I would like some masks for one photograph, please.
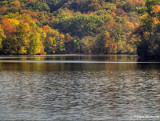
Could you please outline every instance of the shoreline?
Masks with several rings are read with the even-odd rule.
[[[0,55],[1,56],[10,56],[8,57],[15,56],[139,56],[136,54],[48,54],[44,55]]]

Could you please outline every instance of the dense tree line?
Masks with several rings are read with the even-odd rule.
[[[141,22],[139,26],[135,31],[136,36],[137,34],[137,39],[139,39],[138,47],[137,49],[137,53],[140,57],[144,58],[145,57],[160,57],[160,1],[158,0],[147,0],[146,3],[145,7],[139,9],[139,13],[141,14],[140,20]]]
[[[137,45],[138,47],[138,53],[144,53],[144,52],[141,46],[148,48],[150,47],[147,42],[150,44],[154,42],[158,44],[156,44],[157,49],[154,50],[154,53],[158,53],[160,51],[158,43],[159,37],[159,2],[154,2],[157,0],[88,0],[0,0],[0,54],[43,54],[66,53],[104,54],[112,54],[116,53],[121,54],[135,54],[137,51]],[[143,16],[139,16],[138,11]],[[153,42],[148,42],[149,40]]]

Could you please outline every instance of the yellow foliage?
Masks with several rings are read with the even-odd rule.
[[[149,15],[145,14],[141,16],[140,19],[140,20],[144,20],[148,18],[148,16]]]
[[[3,30],[0,24],[0,38],[6,38],[6,35],[5,35]]]
[[[2,46],[2,39],[5,38],[6,38],[6,37],[2,28],[1,27],[0,25],[0,49]]]
[[[119,40],[118,42],[118,46],[121,50],[123,48],[126,43],[126,41]]]
[[[27,51],[25,47],[21,47],[20,51],[18,52],[21,54],[27,54]]]
[[[110,37],[110,35],[108,31],[105,31],[105,37],[108,38]]]
[[[65,37],[63,33],[62,35],[61,33],[60,38],[64,39]]]
[[[15,19],[8,19],[8,21],[14,25],[19,25],[19,21]]]
[[[156,17],[154,17],[153,20],[153,25],[156,25],[160,23],[159,19]]]
[[[135,25],[131,22],[127,21],[129,22],[126,22],[127,27],[131,29],[132,31],[134,29]]]

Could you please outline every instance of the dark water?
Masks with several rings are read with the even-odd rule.
[[[147,119],[160,120],[160,63],[137,63],[137,56],[73,56],[20,56],[0,57],[0,120],[76,120],[102,120],[113,119],[117,120],[142,119]]]

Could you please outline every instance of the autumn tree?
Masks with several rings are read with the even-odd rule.
[[[47,25],[43,27],[43,29],[46,33],[46,37],[44,42],[45,52],[47,52],[47,54],[62,53],[66,52],[65,51],[65,46],[64,44],[65,40],[65,36],[62,34],[57,31],[59,30],[55,30],[50,27],[50,26]]]
[[[146,57],[148,56],[153,57],[160,56],[160,28],[159,30],[160,22],[160,11],[159,7],[160,3],[159,0],[147,0],[144,8],[139,9],[139,12],[142,14],[140,18],[141,22],[140,26],[137,28],[135,32],[141,41],[138,46],[137,51],[138,55],[141,57]]]
[[[1,26],[0,27],[0,50],[2,47],[2,43],[3,39],[7,38],[6,37],[3,30]]]
[[[5,38],[2,42],[2,48],[5,54],[40,54],[42,51],[43,53],[43,46],[41,41],[41,37],[39,31],[40,28],[39,28],[29,15],[23,14],[22,15],[16,14],[9,14],[2,19],[1,24],[3,30],[5,35],[6,35],[6,40]]]

